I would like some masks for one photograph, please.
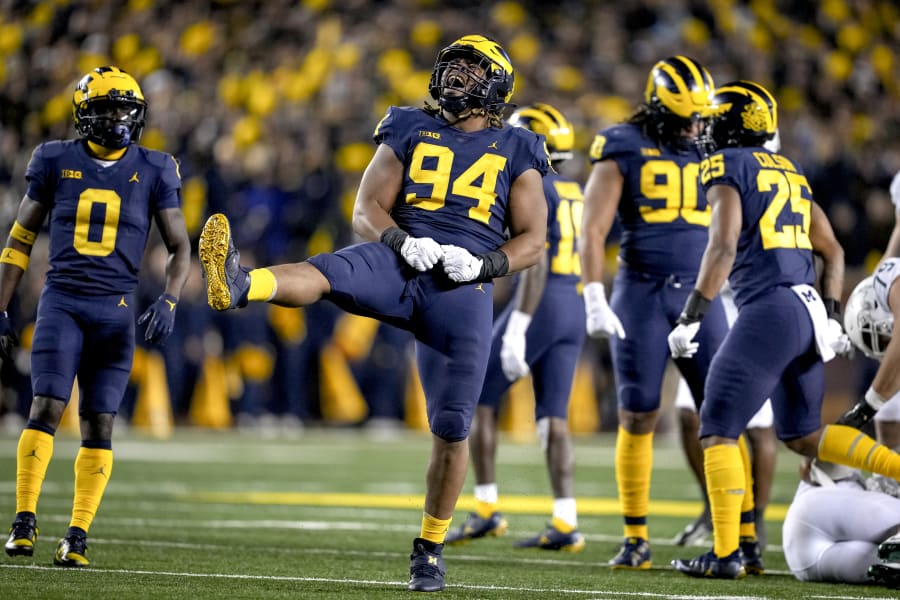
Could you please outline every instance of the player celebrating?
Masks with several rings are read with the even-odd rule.
[[[180,205],[180,174],[173,156],[138,146],[145,123],[146,103],[138,83],[120,68],[108,66],[94,69],[79,80],[74,93],[74,122],[81,139],[49,142],[37,146],[25,172],[29,184],[0,260],[0,355],[7,361],[17,340],[6,310],[29,261],[32,247],[45,219],[49,216],[49,269],[39,303],[31,353],[32,406],[17,449],[16,514],[5,549],[8,555],[32,556],[37,535],[36,512],[41,486],[53,453],[54,435],[70,397],[76,376],[80,387],[81,446],[75,461],[75,490],[70,526],[56,549],[54,564],[70,567],[88,566],[86,538],[112,471],[113,457],[111,442],[113,423],[128,384],[135,344],[134,306],[138,274],[153,217],[168,251],[165,291],[137,321],[147,324],[145,339],[162,345],[172,331],[178,299],[189,273],[190,245]]]
[[[239,254],[233,246],[228,219],[219,213],[210,217],[201,233],[200,257],[207,280],[209,304],[218,311],[245,306],[248,301],[267,301],[296,308],[326,298],[348,311],[378,319],[414,332],[419,372],[426,397],[432,444],[421,533],[412,544],[409,590],[435,592],[444,588],[443,542],[467,471],[469,429],[484,379],[491,343],[493,278],[529,267],[539,261],[546,239],[547,208],[540,179],[550,166],[543,138],[521,127],[503,127],[502,114],[514,91],[514,71],[508,55],[498,43],[481,35],[465,35],[439,52],[428,88],[438,107],[390,107],[373,134],[378,147],[360,182],[353,215],[354,231],[368,241],[300,262],[252,270],[239,265]]]
[[[447,544],[506,533],[507,521],[497,509],[498,491],[495,474],[497,417],[501,399],[513,382],[532,372],[537,428],[544,449],[554,498],[552,520],[546,530],[536,536],[516,543],[516,547],[571,551],[581,551],[585,545],[584,538],[577,530],[577,516],[574,492],[574,457],[568,425],[568,404],[576,366],[585,338],[583,301],[579,292],[580,262],[576,249],[583,203],[582,189],[578,183],[554,172],[544,176],[543,186],[548,205],[548,249],[545,258],[521,274],[514,297],[495,324],[490,359],[471,434],[472,461],[475,473],[477,510],[469,514],[464,524],[447,536]],[[518,109],[509,119],[509,125],[523,127],[545,136],[554,168],[573,155],[574,129],[570,122],[554,107],[540,103]]]
[[[700,415],[705,472],[714,529],[712,550],[690,561],[674,560],[673,567],[690,576],[733,579],[744,576],[739,537],[741,504],[746,488],[744,465],[737,447],[737,437],[768,396],[772,401],[777,435],[796,453],[894,477],[900,474],[900,456],[853,428],[842,425],[821,426],[821,406],[824,394],[824,362],[849,349],[849,342],[840,325],[837,299],[843,284],[843,252],[822,209],[813,201],[810,187],[801,171],[786,157],[766,150],[762,144],[774,135],[777,125],[776,102],[770,93],[757,83],[738,81],[718,88],[714,100],[718,110],[712,124],[712,139],[718,151],[701,164],[701,177],[713,210],[709,240],[695,286],[668,341],[673,357],[692,356],[699,348],[694,339],[708,305],[728,277],[739,311],[731,330],[712,362]],[[812,253],[822,256],[824,302],[812,285],[817,280]]]

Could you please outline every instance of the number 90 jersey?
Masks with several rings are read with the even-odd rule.
[[[741,198],[742,224],[735,261],[729,279],[735,298],[735,303],[739,308],[758,295],[776,286],[790,286],[798,284],[814,284],[816,279],[810,236],[812,190],[805,176],[788,158],[759,147],[725,148],[702,162],[701,169],[701,180],[706,190],[715,185],[725,185],[736,189]]]
[[[688,279],[696,277],[707,241],[711,212],[699,182],[699,153],[693,148],[684,152],[658,145],[633,124],[620,124],[599,132],[591,146],[589,156],[592,163],[609,159],[616,161],[624,180],[617,212],[622,232],[619,256],[631,269],[660,276],[676,275]]]
[[[26,170],[27,196],[45,205],[50,213],[49,268],[46,285],[82,295],[110,295],[131,292],[135,289],[153,215],[160,210],[179,207],[181,182],[177,164],[171,155],[132,145],[121,159],[109,166],[101,166],[88,155],[81,139],[43,143],[36,148]]]
[[[495,250],[506,241],[505,232],[509,224],[508,199],[512,182],[528,169],[537,169],[543,177],[550,167],[544,137],[520,127],[488,128],[474,132],[464,132],[449,125],[445,120],[414,107],[390,107],[374,132],[374,142],[387,144],[405,166],[403,187],[390,213],[399,227],[414,237],[430,237],[441,244],[454,244],[477,254]]]

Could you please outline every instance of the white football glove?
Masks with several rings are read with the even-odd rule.
[[[586,332],[592,337],[608,337],[615,335],[622,340],[626,337],[625,332],[620,320],[608,305],[603,284],[599,282],[592,282],[585,285],[583,293],[586,315]]]
[[[847,334],[845,333],[841,323],[833,318],[828,318],[828,344],[835,353],[845,357],[851,355],[853,350],[853,345]]]
[[[699,342],[692,341],[700,328],[700,320],[689,324],[683,324],[679,323],[670,333],[667,338],[670,353],[673,358],[690,358],[696,353],[699,347]]]
[[[509,381],[515,381],[531,372],[526,360],[526,333],[532,319],[531,315],[515,309],[511,314],[502,338],[500,354],[502,370]]]
[[[452,281],[457,282],[465,282],[475,280],[481,272],[483,261],[472,255],[467,249],[452,245],[440,245],[443,253],[443,267],[445,272]]]
[[[429,237],[417,238],[410,236],[403,241],[400,252],[403,259],[416,270],[423,272],[431,269],[443,257],[443,251],[440,245],[436,241]]]

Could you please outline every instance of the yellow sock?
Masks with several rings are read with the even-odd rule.
[[[616,443],[615,456],[616,479],[621,510],[625,521],[624,530],[624,537],[636,537],[649,540],[647,520],[650,485],[653,457],[653,434],[633,434],[619,426]]]
[[[25,428],[20,436],[17,448],[16,512],[27,512],[36,513],[37,504],[44,478],[53,453],[54,437],[48,433],[34,429]]]
[[[420,537],[437,544],[443,544],[445,538],[449,528],[452,517],[447,519],[439,519],[427,513],[423,513]]]
[[[74,464],[75,476],[75,490],[72,516],[69,527],[78,527],[87,532],[94,518],[110,477],[113,463],[112,450],[80,447]]]
[[[818,459],[826,461],[845,465],[879,474],[896,479],[900,478],[900,455],[877,442],[869,436],[854,428],[842,425],[832,424],[826,426],[823,430],[818,449]]]
[[[724,558],[739,548],[739,537],[741,504],[743,499],[745,479],[740,453],[738,446],[729,444],[718,444],[704,450],[704,466],[711,511],[714,535],[714,551],[717,557]]]
[[[749,450],[746,439],[746,435],[742,434],[738,440],[738,444],[744,469],[745,478],[743,502],[741,506],[740,537],[743,538],[748,537],[756,539],[755,506],[755,500],[753,492],[753,479],[751,462]]]
[[[258,268],[250,271],[250,286],[248,296],[248,301],[260,301],[267,302],[273,298],[277,289],[277,282],[273,273],[268,268]]]
[[[479,500],[476,503],[476,513],[480,518],[485,519],[489,518],[497,509],[497,505],[498,504]]]

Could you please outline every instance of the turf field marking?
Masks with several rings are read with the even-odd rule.
[[[125,569],[99,569],[87,567],[75,570],[64,570],[56,567],[33,565],[16,565],[0,563],[0,568],[42,571],[54,571],[58,573],[94,573],[104,575],[114,574],[168,577],[199,578],[213,578],[239,580],[256,580],[313,583],[326,583],[382,586],[392,588],[406,588],[406,582],[312,577],[256,575],[227,573],[205,573],[139,570]],[[497,586],[466,584],[448,584],[447,590],[461,590],[533,593],[551,593],[601,597],[605,598],[614,597],[655,598],[666,600],[766,600],[766,596],[732,595],[663,594],[659,593],[574,589]],[[832,595],[812,595],[806,597],[824,600],[855,600],[858,596]],[[868,597],[867,600],[896,600],[896,597]]]
[[[67,572],[94,573],[105,575],[114,574],[167,577],[202,578],[214,578],[238,580],[259,580],[272,581],[368,585],[406,588],[406,582],[312,577],[284,576],[272,576],[224,573],[205,573],[139,570],[125,569],[95,569],[89,567]],[[576,589],[542,588],[463,584],[448,584],[447,590],[462,590],[528,593],[549,593],[596,596],[605,598],[612,597],[657,598],[668,600],[767,600],[762,596],[665,594],[645,592],[634,592]],[[1,568],[62,572],[60,568],[34,565],[20,565],[0,564]],[[818,596],[834,600],[843,598],[839,596]],[[892,600],[888,598],[871,600]]]
[[[188,501],[241,504],[326,506],[411,509],[421,509],[424,503],[424,495],[355,493],[279,492],[190,492],[178,495],[178,499]],[[509,494],[502,498],[499,507],[503,512],[514,514],[545,514],[552,511],[553,499],[548,496],[519,495]],[[663,516],[692,517],[703,507],[699,501],[651,500],[649,506],[650,514]],[[620,515],[620,502],[614,498],[578,497],[578,510],[580,515]],[[766,520],[783,520],[788,505],[772,503],[766,508]],[[477,505],[473,496],[465,495],[460,497],[457,506],[457,510],[474,510]]]

